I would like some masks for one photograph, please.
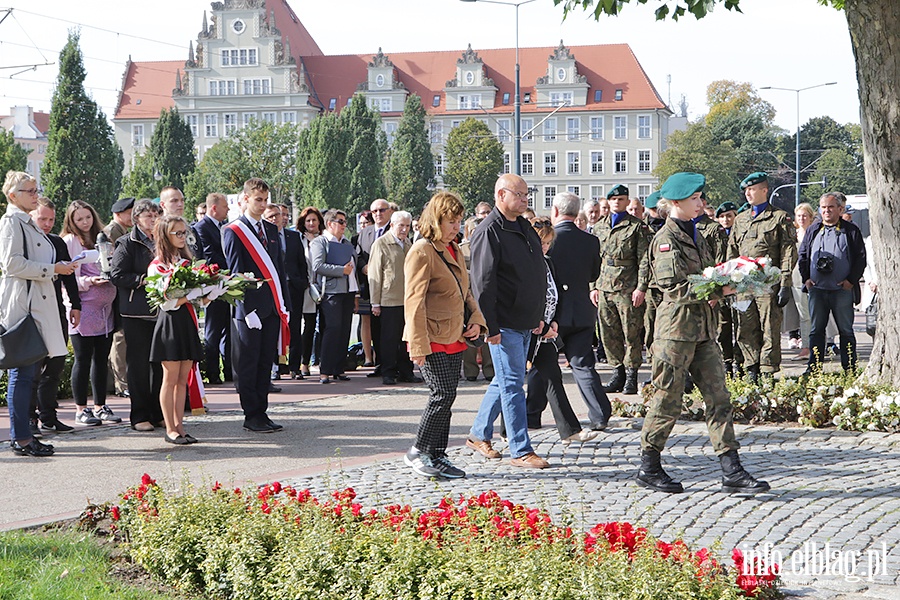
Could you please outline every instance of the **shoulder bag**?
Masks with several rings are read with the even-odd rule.
[[[874,337],[876,330],[878,315],[878,309],[877,294],[875,294],[870,303],[865,310],[865,321],[866,333],[870,336]]]
[[[30,280],[27,280],[28,310],[24,318],[7,329],[0,325],[0,369],[6,370],[31,365],[43,359],[49,354],[40,331],[31,313]],[[23,256],[28,259],[27,244],[24,227],[21,223],[23,237]]]

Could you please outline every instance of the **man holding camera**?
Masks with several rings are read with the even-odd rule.
[[[830,315],[833,315],[839,331],[841,364],[844,370],[854,371],[857,365],[856,341],[853,329],[854,310],[853,305],[859,303],[861,295],[859,282],[866,267],[866,251],[860,230],[855,224],[841,219],[846,203],[845,196],[839,192],[830,192],[823,195],[818,202],[821,220],[813,223],[808,229],[800,248],[799,269],[808,296],[811,325],[809,345],[811,350],[807,370],[807,374],[820,367],[825,355],[825,331]]]
[[[797,262],[796,233],[787,213],[771,205],[768,200],[768,181],[766,172],[755,172],[747,176],[740,185],[750,207],[735,218],[729,241],[727,258],[731,259],[743,256],[753,258],[768,257],[772,265],[781,269],[781,283],[772,293],[764,296],[741,295],[738,300],[749,301],[749,307],[743,312],[738,312],[738,343],[748,375],[755,382],[761,373],[771,377],[780,369],[781,355],[781,330],[783,318],[782,308],[792,299],[791,285],[793,269]]]

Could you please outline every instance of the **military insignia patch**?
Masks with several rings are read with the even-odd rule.
[[[659,247],[659,251],[662,252],[666,252],[670,251],[671,247],[670,244],[660,244]]]

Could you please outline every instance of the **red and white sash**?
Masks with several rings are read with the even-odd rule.
[[[238,219],[225,226],[232,230],[243,243],[257,267],[262,274],[270,288],[281,323],[279,339],[279,356],[286,356],[289,345],[290,332],[289,327],[289,319],[283,292],[277,270],[271,258],[258,237],[242,220]]]

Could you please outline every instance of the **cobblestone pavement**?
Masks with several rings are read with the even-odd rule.
[[[632,482],[639,464],[639,420],[613,419],[611,428],[594,441],[565,447],[552,427],[531,432],[536,452],[550,461],[553,468],[538,472],[510,466],[506,455],[503,461],[485,461],[463,446],[447,451],[452,461],[468,473],[464,480],[428,480],[413,473],[398,457],[366,465],[280,480],[321,495],[346,486],[354,487],[364,507],[403,502],[422,509],[436,505],[443,496],[473,495],[491,489],[514,502],[542,506],[582,531],[599,522],[626,520],[649,528],[653,534],[669,540],[679,535],[692,546],[717,546],[720,556],[728,556],[734,547],[771,556],[780,553],[785,587],[792,595],[813,598],[900,598],[900,439],[886,434],[857,433],[770,426],[737,426],[743,463],[752,473],[772,484],[772,492],[752,498],[718,492],[720,471],[703,423],[678,423],[663,458],[669,474],[685,483],[686,493],[678,495],[649,492]],[[507,447],[495,438],[495,447],[505,453]]]

